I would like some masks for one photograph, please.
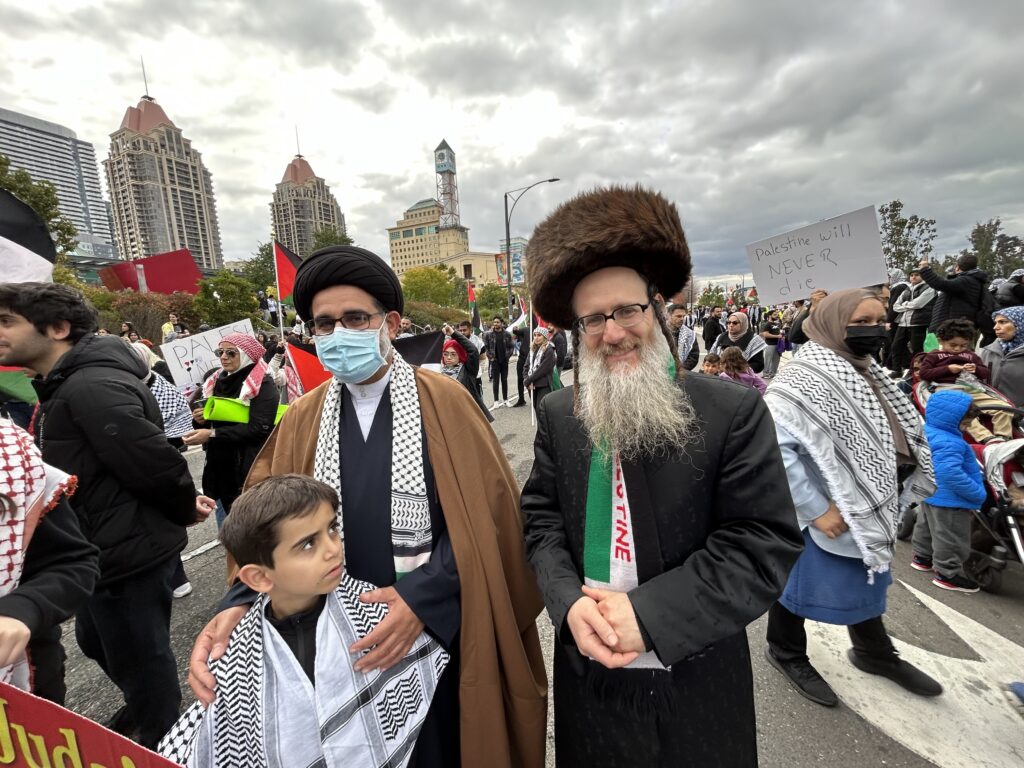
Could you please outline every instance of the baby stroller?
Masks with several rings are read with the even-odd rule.
[[[1003,572],[1010,556],[1024,564],[1024,463],[1024,434],[1021,430],[1021,421],[1024,411],[1016,408],[995,390],[987,388],[991,394],[1005,402],[1006,406],[993,406],[982,408],[984,424],[986,412],[1005,411],[1014,413],[1014,439],[985,446],[976,443],[965,433],[965,438],[974,451],[985,479],[988,496],[981,508],[973,513],[972,528],[971,555],[964,564],[965,574],[986,591],[996,593],[1001,588]],[[898,531],[898,538],[905,541],[911,537],[916,519],[914,504],[905,510]],[[922,381],[913,388],[913,400],[923,414],[928,397],[938,389]]]

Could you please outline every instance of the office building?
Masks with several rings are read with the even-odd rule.
[[[315,233],[321,229],[332,229],[346,235],[345,219],[335,198],[324,179],[315,175],[309,162],[299,153],[287,166],[281,181],[276,188],[271,205],[273,231],[276,239],[304,259],[312,253]]]

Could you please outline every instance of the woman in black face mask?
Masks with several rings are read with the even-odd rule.
[[[886,307],[871,290],[855,289],[836,292],[823,300],[803,327],[809,339],[790,364],[781,369],[764,396],[774,418],[787,476],[806,548],[790,574],[785,591],[769,612],[767,658],[803,696],[828,707],[839,703],[833,690],[808,661],[804,624],[806,619],[848,626],[853,647],[847,652],[852,665],[865,672],[886,677],[919,696],[935,696],[943,691],[939,683],[897,656],[883,623],[900,507],[900,477],[908,495],[929,496],[934,490],[934,474],[920,416],[873,357],[885,340]]]

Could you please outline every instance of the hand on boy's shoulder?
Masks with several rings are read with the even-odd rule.
[[[373,649],[355,663],[355,669],[361,672],[388,669],[408,654],[414,642],[423,630],[425,626],[393,587],[383,587],[363,593],[360,597],[360,601],[366,603],[386,603],[388,608],[388,614],[373,631],[351,646],[350,652],[354,654]]]

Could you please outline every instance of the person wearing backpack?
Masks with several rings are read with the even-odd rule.
[[[995,292],[995,302],[998,309],[1024,305],[1024,269],[1018,269],[1011,273],[1007,280],[1000,284]]]
[[[929,261],[921,261],[919,267],[922,279],[938,293],[928,330],[933,333],[947,319],[967,319],[974,323],[982,335],[981,346],[989,345],[995,338],[992,312],[996,310],[995,299],[987,289],[989,280],[987,274],[978,268],[978,258],[972,254],[963,254],[957,259],[953,274],[944,278],[935,273]]]

